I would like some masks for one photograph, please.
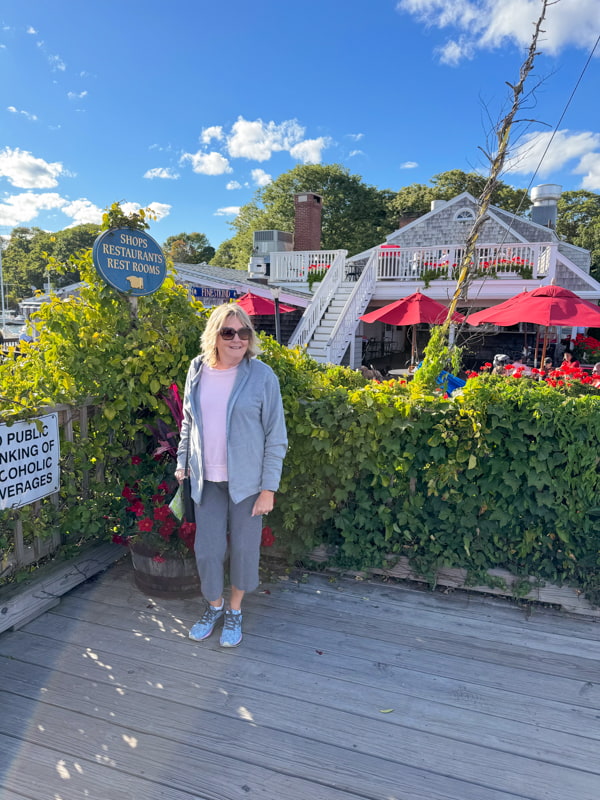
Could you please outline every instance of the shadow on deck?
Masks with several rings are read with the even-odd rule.
[[[445,596],[398,586],[309,575],[305,583],[290,579],[262,586],[246,600],[243,645],[234,651],[220,649],[217,635],[203,643],[190,642],[186,632],[197,616],[198,600],[153,600],[134,588],[128,560],[63,596],[61,603],[20,630],[1,635],[0,774],[3,800],[96,800],[176,800],[260,798],[264,800],[347,800],[358,798],[385,800],[597,800],[600,795],[600,626],[592,621],[569,618],[550,609],[530,608],[528,612],[509,603],[460,593]]]

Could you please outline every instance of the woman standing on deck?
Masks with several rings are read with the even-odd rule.
[[[202,337],[202,353],[192,361],[188,371],[184,395],[184,413],[175,475],[180,482],[184,476],[187,453],[196,517],[195,551],[203,596],[207,602],[204,613],[189,631],[189,637],[199,642],[209,637],[218,621],[224,616],[220,645],[224,647],[236,647],[242,641],[242,620],[241,605],[245,592],[255,590],[259,583],[258,568],[263,515],[272,511],[287,447],[287,438],[279,382],[271,368],[255,358],[259,350],[257,337],[248,315],[236,304],[227,304],[214,308]],[[224,564],[229,534],[231,591],[229,610],[224,609]]]

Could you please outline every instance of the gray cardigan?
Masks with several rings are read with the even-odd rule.
[[[228,481],[230,498],[236,503],[263,490],[276,491],[279,485],[283,461],[287,448],[287,436],[278,378],[270,367],[257,359],[244,358],[239,365],[235,381],[227,407],[226,428]],[[202,359],[199,355],[191,363],[186,380],[183,404],[184,414],[177,457],[177,469],[185,468],[186,453],[189,441],[189,465],[193,500],[197,503],[201,502],[203,486],[202,421],[197,388],[201,379],[203,364]]]

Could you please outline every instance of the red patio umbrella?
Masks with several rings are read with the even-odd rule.
[[[552,326],[567,326],[596,327],[600,326],[600,307],[589,301],[583,299],[571,291],[556,285],[540,286],[531,292],[524,292],[498,305],[469,316],[468,323],[474,325],[488,322],[503,326],[509,326],[524,322],[531,322],[545,327],[542,360],[545,356],[547,340],[547,327]]]
[[[570,290],[555,285],[541,286],[531,292],[524,292],[502,303],[469,316],[468,323],[474,325],[487,322],[503,326],[509,326],[524,322],[529,322],[544,326],[567,326],[596,327],[600,326],[600,307],[593,303],[583,299]]]
[[[248,292],[238,299],[236,303],[242,307],[250,316],[263,315],[271,315],[275,314],[275,304],[273,300]],[[297,310],[293,307],[279,302],[279,311],[282,313],[287,313]]]
[[[368,323],[379,321],[388,324],[399,326],[413,325],[413,338],[411,358],[415,364],[416,325],[420,323],[441,324],[446,318],[448,311],[447,307],[420,292],[418,292],[394,302],[360,317],[360,319]],[[455,311],[451,320],[458,323],[464,321],[464,316]]]

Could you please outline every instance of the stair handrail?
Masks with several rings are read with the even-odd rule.
[[[346,302],[341,310],[325,349],[328,363],[340,364],[357,326],[360,317],[365,311],[373,294],[377,279],[377,268],[378,250],[375,250],[371,255],[360,276],[356,282]]]
[[[298,346],[307,347],[315,331],[322,319],[330,303],[344,279],[347,250],[339,250],[327,272],[325,277],[318,288],[288,342],[288,347]]]

